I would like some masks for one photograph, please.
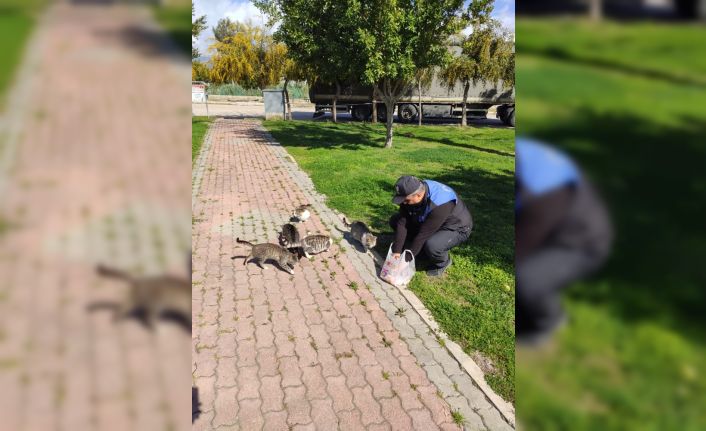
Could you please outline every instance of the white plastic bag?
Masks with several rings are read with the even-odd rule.
[[[396,260],[393,256],[392,247],[391,245],[380,273],[380,278],[389,283],[398,287],[405,286],[410,282],[414,275],[416,270],[414,256],[410,250],[405,250]],[[408,252],[411,256],[411,260],[407,262],[405,257]]]

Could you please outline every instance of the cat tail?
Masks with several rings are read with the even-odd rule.
[[[126,280],[132,280],[132,276],[123,271],[122,271],[99,264],[96,269],[97,273],[102,276],[116,278]]]
[[[348,233],[348,231],[343,230],[338,227],[339,226],[334,226],[336,229],[337,230],[340,232],[346,234],[344,233]]]
[[[248,245],[252,247],[255,245],[253,243],[244,240],[240,240],[239,238],[236,238],[236,242]]]

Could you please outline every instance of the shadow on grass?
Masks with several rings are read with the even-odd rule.
[[[430,139],[423,137],[418,136],[408,132],[402,132],[398,134],[401,136],[412,138],[417,140],[451,146],[479,151],[502,156],[514,158],[516,156],[512,153],[506,152],[489,148],[482,147],[468,143],[469,142],[462,143],[456,142],[453,140],[447,138],[441,139]]]
[[[324,128],[320,122],[303,122],[284,122],[278,126],[280,131],[286,130],[297,135],[297,139],[288,141],[286,147],[301,147],[309,149],[333,149],[356,150],[367,147],[376,148],[383,148],[385,140],[384,129],[376,129],[364,124],[351,123],[339,124],[330,123]]]
[[[376,126],[365,123],[328,123],[326,127],[321,127],[321,123],[313,122],[284,122],[276,127],[281,131],[289,131],[296,134],[297,138],[296,142],[288,141],[286,147],[300,147],[310,149],[333,149],[356,150],[366,148],[383,148],[385,141],[385,130],[383,125]],[[443,134],[443,129],[428,130],[430,128],[408,131],[419,126],[403,126],[395,127],[393,140],[403,138],[434,144],[438,144],[470,150],[474,150],[506,157],[514,157],[513,153],[475,145],[470,143],[471,140],[486,143],[490,146],[497,142],[507,141],[507,137],[498,137],[482,134],[473,134],[473,128],[461,129],[468,134],[460,137],[461,141],[445,138],[430,138],[425,134]],[[232,116],[227,118],[241,118]]]
[[[627,64],[619,63],[613,60],[574,54],[568,50],[555,46],[550,46],[542,48],[529,45],[523,45],[520,49],[524,55],[535,55],[547,58],[571,63],[576,65],[580,65],[604,69],[610,71],[623,73],[634,76],[658,80],[674,84],[694,86],[701,88],[706,88],[706,79],[684,76],[677,73],[666,70],[659,70],[642,67],[637,64]]]
[[[702,340],[706,315],[703,311],[706,300],[706,274],[702,260],[706,252],[706,204],[703,199],[706,182],[704,175],[706,148],[703,144],[706,126],[702,119],[682,117],[680,127],[655,124],[636,116],[597,113],[590,110],[581,110],[571,121],[532,130],[534,136],[564,147],[576,158],[606,197],[616,226],[616,241],[611,259],[601,275],[603,282],[592,283],[571,292],[576,297],[611,307],[627,319],[659,321],[669,325],[675,325]]]

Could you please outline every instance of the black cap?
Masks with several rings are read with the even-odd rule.
[[[417,178],[413,176],[401,176],[397,181],[395,185],[395,194],[392,200],[393,203],[398,205],[402,203],[408,196],[414,193],[419,190],[423,183]]]

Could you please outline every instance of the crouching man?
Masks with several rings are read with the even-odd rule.
[[[452,263],[449,250],[467,240],[472,230],[472,218],[468,209],[453,189],[441,183],[430,180],[421,180],[412,176],[403,176],[396,181],[394,197],[391,201],[399,206],[399,212],[390,217],[390,225],[395,232],[392,248],[395,258],[399,258],[404,249],[409,249],[416,256],[423,252],[431,264],[427,274],[433,277],[441,276]]]
[[[516,263],[516,341],[529,346],[541,344],[566,320],[561,303],[561,292],[574,282],[583,279],[601,267],[609,254],[613,238],[613,231],[607,210],[602,200],[575,163],[565,154],[549,146],[526,138],[518,137],[516,141],[516,178],[515,221],[516,243],[515,255]]]

